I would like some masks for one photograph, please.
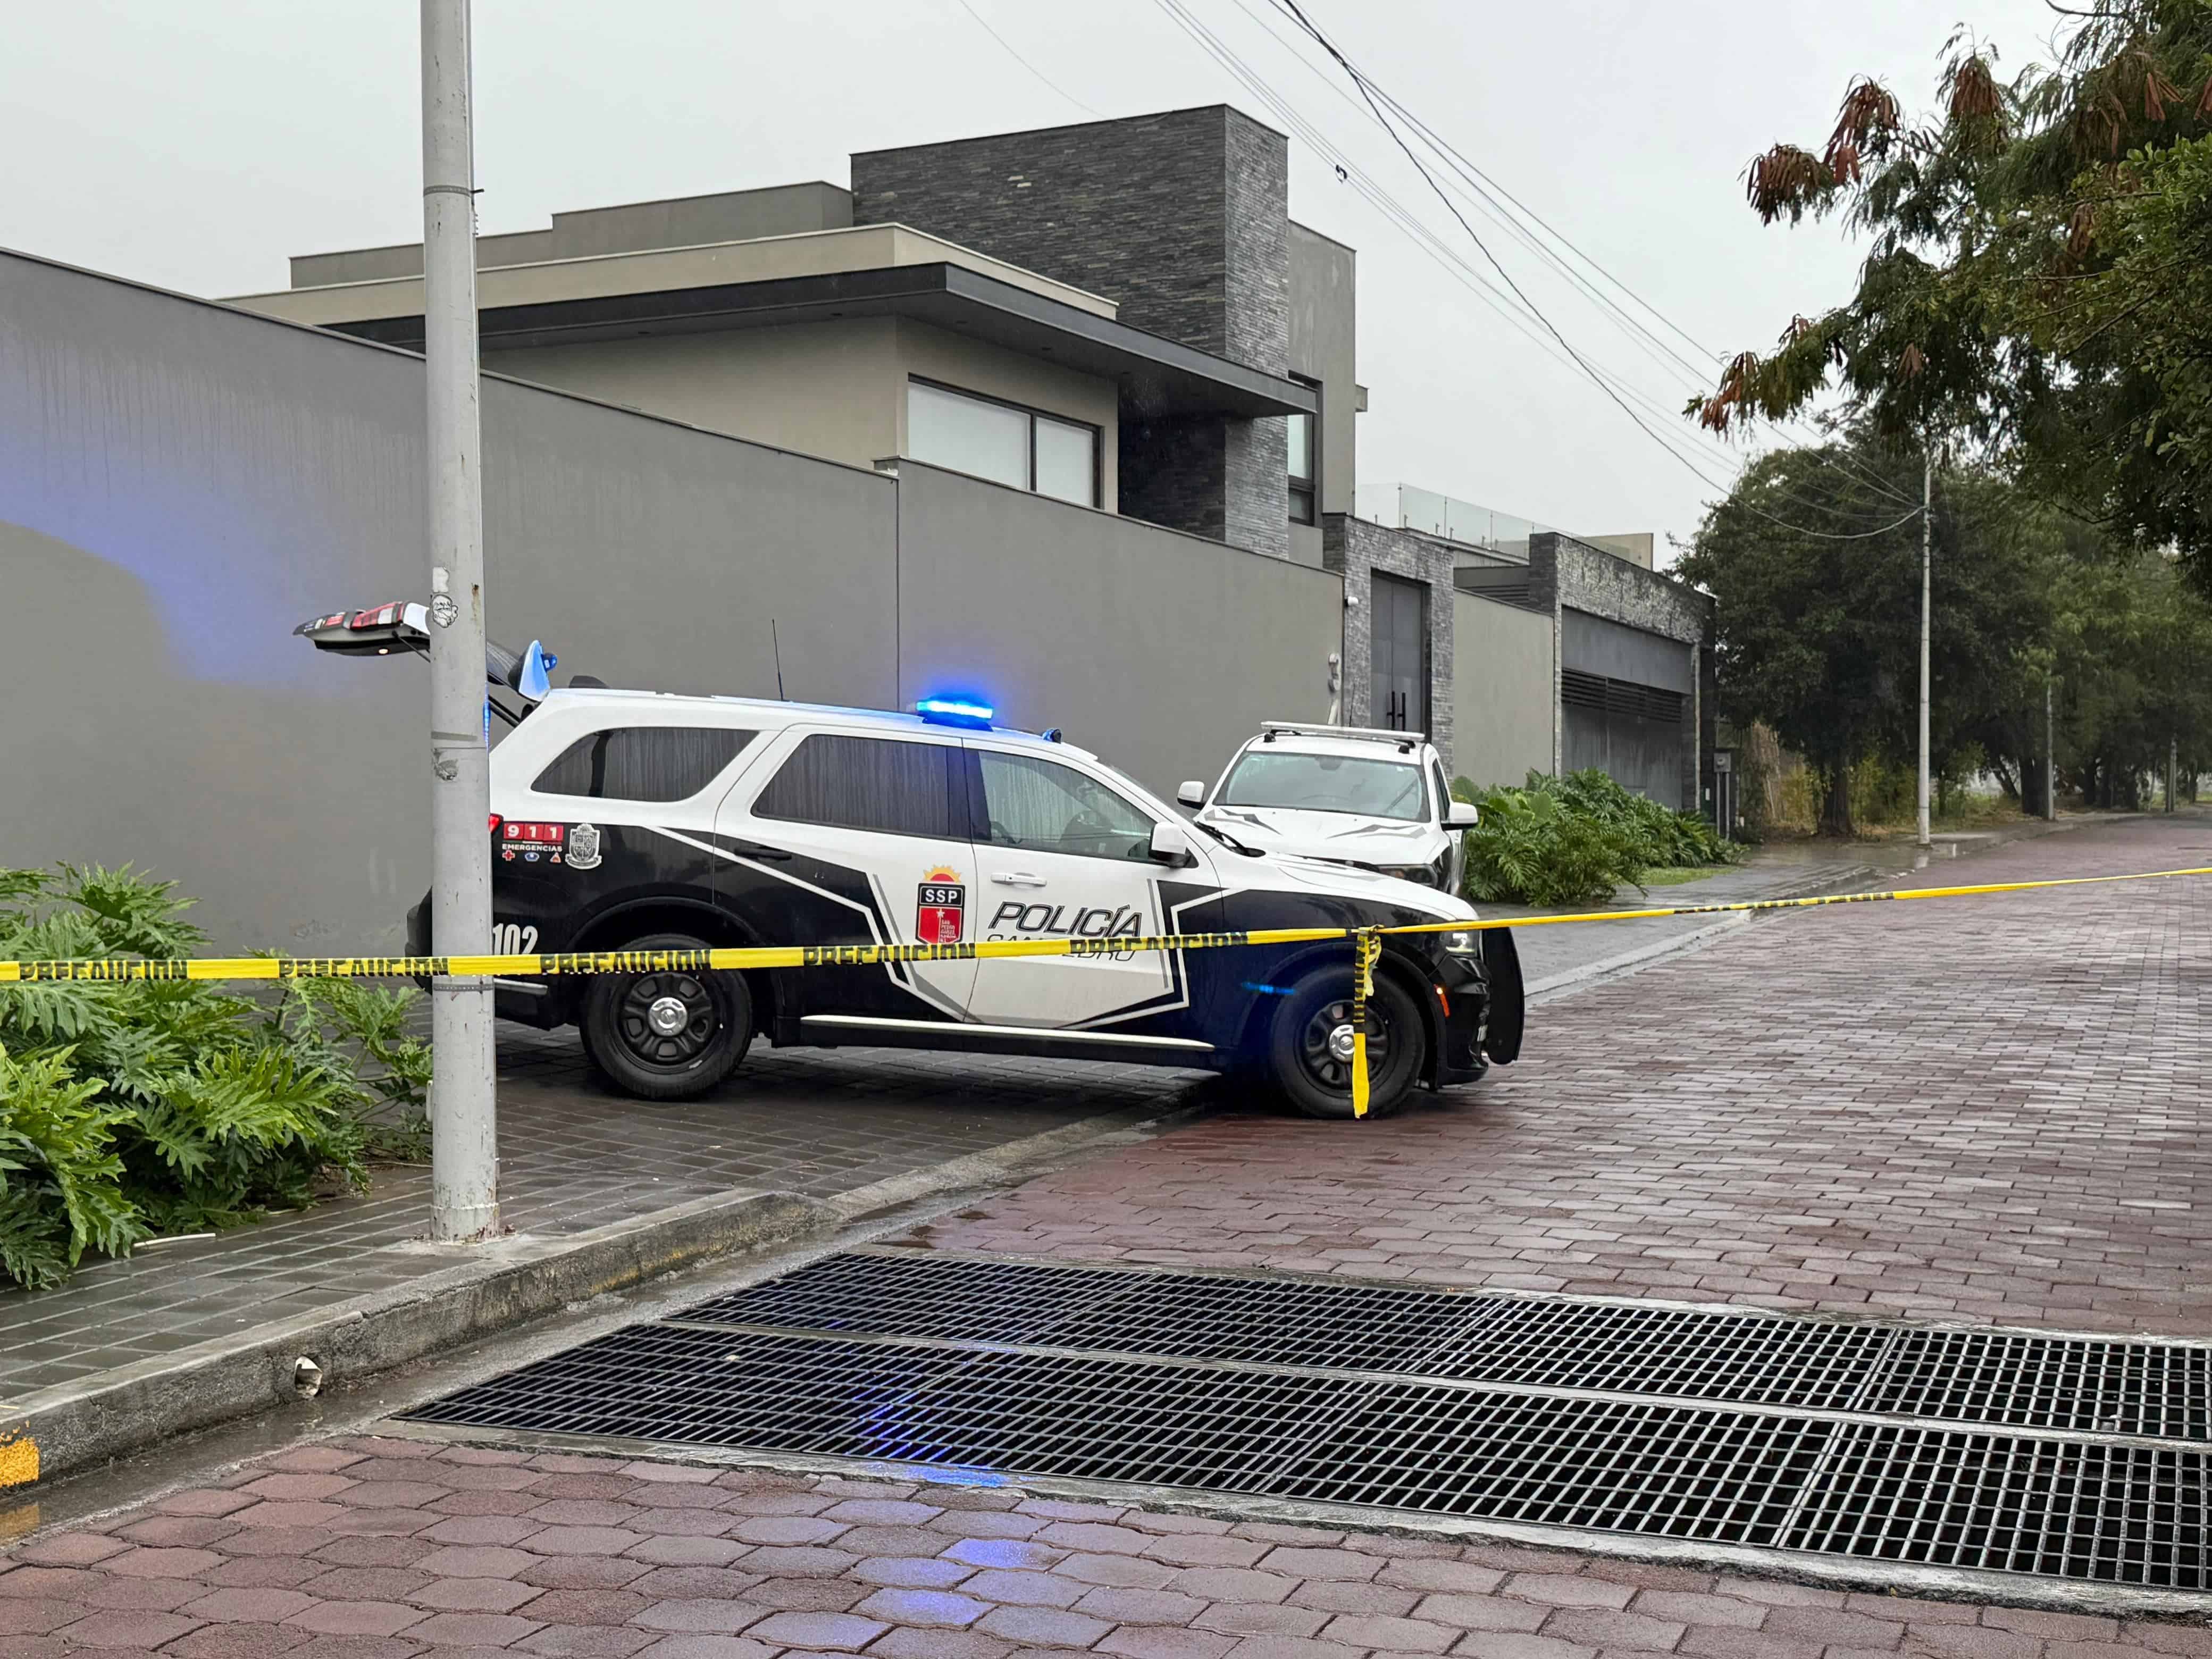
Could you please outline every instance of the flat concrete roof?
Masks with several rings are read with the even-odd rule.
[[[1318,396],[1312,389],[1119,323],[1114,301],[902,226],[888,223],[675,249],[640,251],[483,269],[477,276],[481,338],[486,350],[887,315],[907,316],[1115,381],[1134,404],[1160,413],[1214,411],[1244,417],[1315,412]],[[234,297],[228,304],[410,349],[422,344],[422,280],[414,275]]]

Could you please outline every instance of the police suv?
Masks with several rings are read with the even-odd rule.
[[[536,644],[520,657],[493,647],[487,676],[526,704],[489,759],[495,950],[502,953],[1132,936],[1474,920],[1468,904],[1438,890],[1339,864],[1265,854],[1227,829],[1195,825],[1097,757],[1067,743],[994,725],[990,709],[957,700],[926,700],[912,713],[550,684]],[[966,958],[731,972],[653,972],[495,981],[497,1012],[546,1029],[574,1023],[593,1064],[626,1093],[665,1100],[702,1093],[730,1074],[757,1035],[775,1044],[896,1046],[1123,1061],[1242,1073],[1270,1080],[1300,1109],[1318,1117],[1350,1115],[1352,945],[1338,940],[1294,945],[1115,951],[1076,957]],[[1402,1108],[1414,1089],[1466,1082],[1518,1054],[1522,1014],[1519,966],[1503,930],[1386,936],[1367,1018],[1371,1112]],[[422,607],[404,605],[319,618],[299,629],[323,648],[356,653],[422,650]],[[429,952],[428,900],[410,915],[410,952]]]

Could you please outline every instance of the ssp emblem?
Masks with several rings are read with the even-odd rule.
[[[945,866],[929,870],[919,887],[915,939],[921,944],[957,944],[963,934],[965,890],[961,873]]]
[[[588,871],[597,867],[601,861],[601,833],[597,826],[588,823],[578,823],[569,829],[568,834],[568,864],[572,870]]]

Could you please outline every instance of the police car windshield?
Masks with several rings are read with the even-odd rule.
[[[1425,817],[1423,778],[1418,766],[1402,762],[1274,750],[1249,750],[1233,767],[1217,802],[1225,805],[1320,811],[1419,822]]]

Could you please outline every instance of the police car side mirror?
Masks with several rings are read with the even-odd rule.
[[[1474,804],[1453,799],[1449,805],[1445,822],[1446,828],[1456,830],[1474,828],[1480,822],[1480,811]]]
[[[1183,831],[1176,825],[1162,823],[1155,824],[1152,833],[1149,850],[1150,857],[1155,861],[1178,866],[1194,862],[1189,842]]]
[[[1200,780],[1189,780],[1180,783],[1176,793],[1178,804],[1193,808],[1203,807],[1206,800],[1206,785]]]

